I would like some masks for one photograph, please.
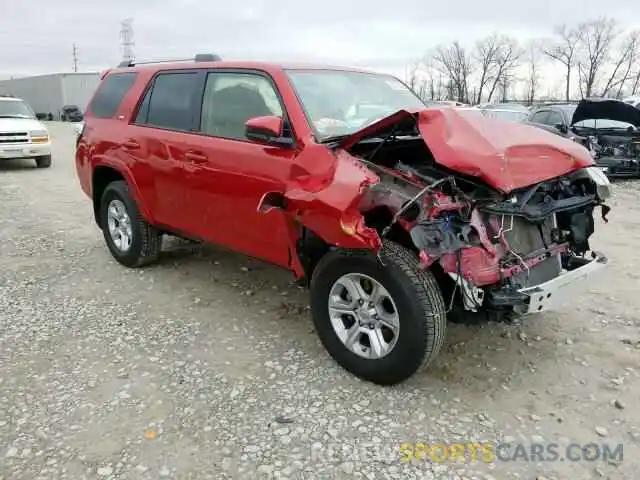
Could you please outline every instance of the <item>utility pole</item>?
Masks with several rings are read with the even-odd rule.
[[[78,52],[76,44],[74,42],[73,47],[73,71],[76,72],[78,71]]]
[[[122,60],[125,61],[131,62],[135,60],[134,49],[133,28],[132,24],[133,22],[133,18],[128,18],[121,21],[121,26],[120,37],[122,53]]]

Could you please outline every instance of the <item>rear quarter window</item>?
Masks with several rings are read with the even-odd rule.
[[[92,116],[100,118],[110,118],[115,115],[122,101],[134,83],[137,75],[135,72],[126,72],[122,73],[115,73],[107,76],[102,82],[98,88],[88,108]]]

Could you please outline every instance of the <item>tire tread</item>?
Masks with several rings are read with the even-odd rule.
[[[160,253],[162,241],[162,236],[158,230],[143,217],[130,192],[128,184],[125,181],[119,180],[109,184],[105,189],[105,193],[110,189],[115,190],[120,195],[127,198],[130,202],[134,211],[132,216],[135,223],[133,227],[138,229],[140,233],[140,251],[133,263],[126,265],[132,268],[137,268],[145,266],[155,262],[158,258]]]
[[[446,307],[435,277],[428,271],[420,269],[418,259],[412,251],[392,241],[383,241],[383,247],[382,254],[396,264],[407,276],[416,289],[417,299],[421,304],[425,312],[433,312],[427,314],[425,321],[427,328],[425,335],[432,337],[432,341],[425,340],[427,347],[420,369],[427,367],[438,354],[444,343],[447,322]]]

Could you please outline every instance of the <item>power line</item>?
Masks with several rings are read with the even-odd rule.
[[[122,52],[122,60],[130,62],[135,60],[134,50],[133,25],[132,27],[133,18],[128,18],[121,21],[120,39]]]
[[[73,47],[73,71],[76,72],[78,71],[78,52],[76,44],[74,42]]]

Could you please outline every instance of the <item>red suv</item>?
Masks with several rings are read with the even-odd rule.
[[[310,287],[313,322],[323,344],[338,363],[359,377],[381,384],[399,383],[435,357],[443,344],[447,319],[501,318],[549,310],[574,281],[597,272],[607,259],[591,250],[588,242],[594,228],[593,210],[599,205],[605,215],[610,182],[594,165],[589,152],[580,145],[536,128],[484,117],[479,110],[447,107],[429,108],[404,84],[392,76],[347,69],[222,61],[214,56],[199,55],[192,61],[130,65],[107,71],[86,112],[85,124],[77,143],[77,171],[83,190],[92,199],[97,223],[114,258],[127,267],[139,267],[157,260],[165,234],[214,243],[290,270]]]

